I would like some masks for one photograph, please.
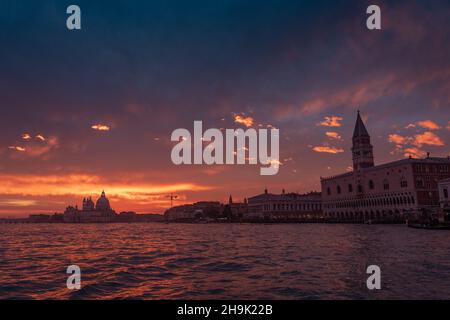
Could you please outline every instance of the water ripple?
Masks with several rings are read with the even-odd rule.
[[[197,225],[193,224],[156,224],[62,225],[0,225],[1,240],[0,245],[0,299],[259,299],[450,299],[450,260],[446,254],[450,249],[450,234],[446,232],[426,232],[399,226],[389,226],[294,224],[272,225],[226,224]],[[365,289],[366,267],[370,264],[378,264],[382,269],[382,290],[375,292]],[[66,267],[72,264],[79,265],[82,271],[82,290],[74,291],[66,289]]]

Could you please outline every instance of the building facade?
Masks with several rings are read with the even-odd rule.
[[[440,181],[438,186],[439,192],[439,199],[440,207],[443,209],[448,209],[450,212],[450,179],[445,179]]]
[[[322,217],[321,195],[317,192],[312,192],[307,194],[287,193],[283,190],[282,194],[275,194],[269,193],[266,188],[265,193],[252,197],[248,198],[248,212],[244,217],[248,219],[259,219],[282,220],[299,220],[319,218]]]
[[[438,182],[450,177],[450,158],[443,158],[429,157],[422,159],[409,158],[380,165],[374,166],[373,148],[370,141],[370,137],[358,111],[353,137],[353,171],[339,175],[325,178],[321,178],[323,208],[325,217],[342,221],[377,222],[384,222],[403,221],[407,219],[409,213],[415,213],[422,209],[431,209],[439,206]]]

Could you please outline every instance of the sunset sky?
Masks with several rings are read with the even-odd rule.
[[[28,1],[2,0],[0,8],[0,217],[27,215],[31,213],[63,211],[68,204],[80,206],[83,196],[97,198],[104,189],[115,211],[132,210],[142,213],[161,213],[170,206],[169,193],[179,195],[176,204],[205,200],[227,201],[230,192],[237,201],[262,192],[265,186],[274,194],[284,189],[295,192],[320,191],[320,177],[346,172],[351,166],[351,136],[358,108],[372,137],[376,164],[411,156],[450,156],[450,4],[447,0],[419,1],[290,1],[286,0],[156,1]],[[203,120],[203,128],[265,128],[272,126],[280,130],[280,170],[276,176],[259,176],[259,166],[175,166],[170,160],[172,131],[178,128],[193,130],[193,120]],[[76,3],[82,8],[82,31],[69,31],[66,27],[66,7]],[[369,31],[366,27],[366,7],[376,3],[382,8],[382,31]]]

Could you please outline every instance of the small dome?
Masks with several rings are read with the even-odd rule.
[[[110,209],[110,205],[109,201],[105,195],[105,192],[103,191],[100,198],[96,201],[96,210],[103,211],[108,210]]]

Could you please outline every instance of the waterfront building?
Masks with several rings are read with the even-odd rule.
[[[306,194],[290,193],[286,193],[284,189],[281,194],[270,194],[266,188],[264,193],[253,197],[248,198],[248,213],[243,217],[249,219],[259,219],[282,220],[300,220],[321,218],[322,214],[321,200],[321,196],[319,192],[311,192]]]
[[[31,223],[58,223],[63,222],[63,215],[58,213],[53,213],[55,214],[30,214],[28,218],[26,220]]]
[[[237,220],[238,220],[244,217],[248,212],[248,205],[247,200],[245,197],[243,202],[234,202],[231,195],[230,195],[228,203],[228,205],[231,211],[232,217],[232,219]]]
[[[433,210],[439,206],[438,182],[450,177],[450,158],[427,157],[423,159],[409,158],[375,166],[373,151],[369,134],[358,112],[357,118],[353,135],[353,145],[352,149],[353,163],[353,171],[330,177],[321,177],[322,203],[324,214],[327,218],[343,221],[363,221],[383,222],[404,221],[408,216],[421,210]]]
[[[103,191],[101,195],[97,200],[95,206],[91,198],[84,198],[82,205],[82,210],[79,210],[77,206],[68,206],[64,213],[64,222],[73,223],[103,223],[112,222],[116,220],[117,215],[115,211],[111,207],[108,199]]]
[[[445,179],[440,181],[438,185],[439,193],[439,200],[440,206],[442,209],[446,209],[450,211],[450,195],[449,197],[450,191],[450,179]]]
[[[175,206],[165,211],[164,216],[167,221],[187,221],[203,219],[209,218],[212,219],[219,218],[223,211],[223,206],[220,202],[216,201],[201,201],[191,204],[187,204],[183,205]]]

